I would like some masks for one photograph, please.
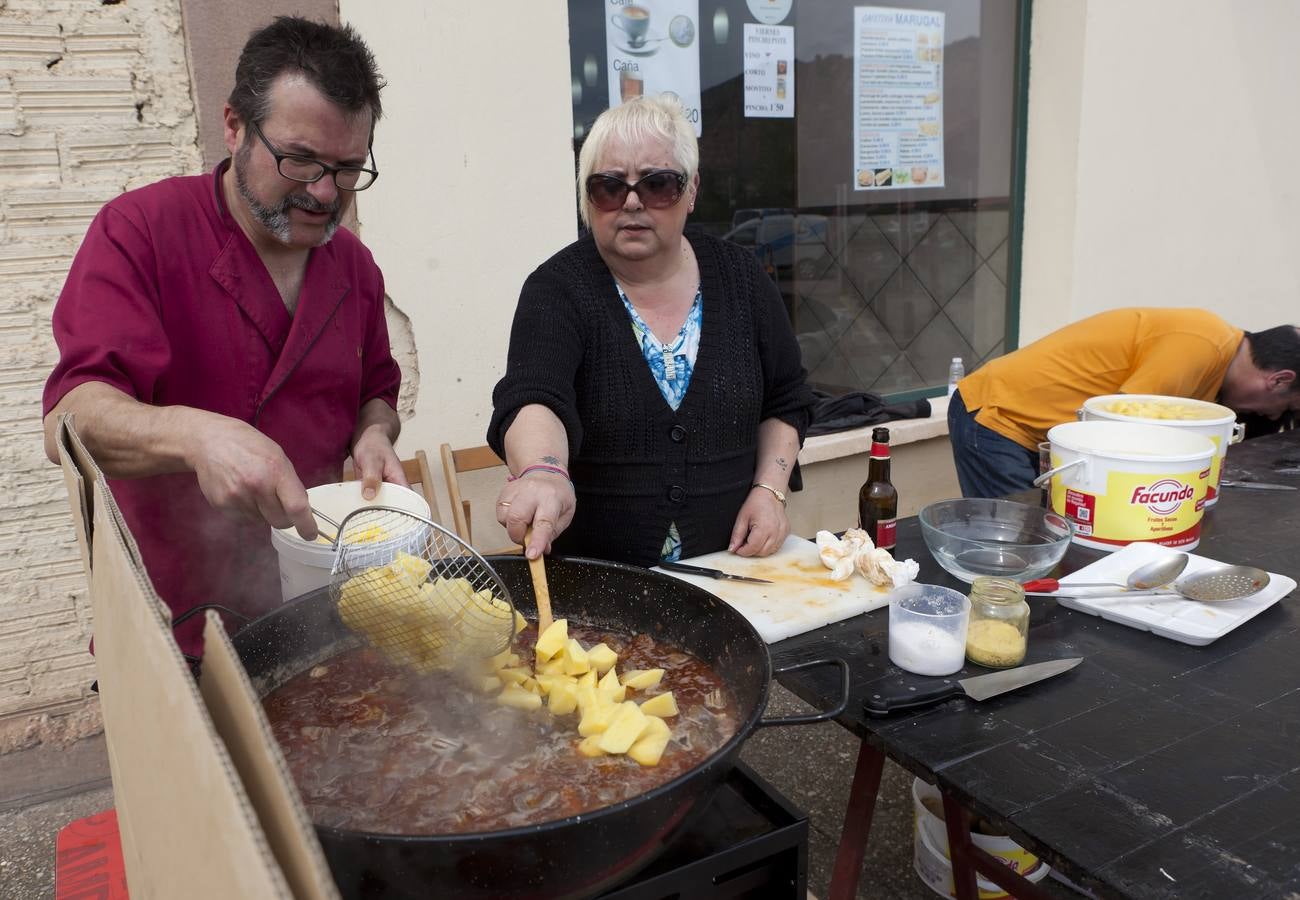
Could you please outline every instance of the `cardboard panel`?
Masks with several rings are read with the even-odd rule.
[[[93,518],[93,479],[98,471],[89,453],[74,430],[74,418],[70,415],[60,416],[56,429],[56,443],[65,485],[68,492],[72,516],[84,569],[88,577],[91,570],[91,559],[90,555],[91,535],[90,530]]]
[[[217,613],[208,610],[204,635],[205,645],[201,682],[202,696],[256,810],[272,850],[296,898],[335,898],[339,895],[308,816],[258,698]]]
[[[93,520],[89,530],[91,573],[90,593],[94,612],[100,694],[128,882],[132,897],[288,898],[292,895],[226,749],[221,742],[195,682],[171,634],[169,611],[153,590],[107,485],[92,463],[79,474],[83,483],[93,482]]]

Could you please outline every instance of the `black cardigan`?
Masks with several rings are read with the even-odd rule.
[[[687,233],[699,264],[703,307],[701,339],[690,385],[677,412],[667,405],[644,358],[612,276],[589,234],[565,248],[535,270],[525,282],[512,326],[506,374],[496,386],[487,442],[504,458],[504,436],[520,408],[542,403],[555,413],[566,429],[577,502],[574,521],[555,543],[555,552],[648,565],[656,564],[671,522],[677,523],[685,558],[726,548],[736,516],[754,481],[759,423],[774,416],[794,426],[802,443],[814,401],[800,362],[800,352],[778,290],[746,249],[692,230]]]

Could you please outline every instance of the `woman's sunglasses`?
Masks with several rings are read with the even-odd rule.
[[[682,173],[666,169],[649,172],[633,184],[611,175],[597,174],[588,177],[586,183],[587,194],[593,206],[604,212],[615,211],[623,206],[629,193],[635,191],[643,205],[648,208],[661,209],[673,206],[680,200],[686,185],[686,176]]]

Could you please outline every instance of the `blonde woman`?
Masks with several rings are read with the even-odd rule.
[[[496,515],[517,543],[533,525],[527,556],[556,552],[648,565],[725,549],[743,556],[770,555],[789,534],[785,496],[813,403],[793,333],[778,291],[745,249],[684,228],[699,191],[698,152],[694,132],[675,99],[637,98],[598,117],[580,153],[578,183],[580,215],[590,232],[542,264],[524,283],[513,325],[506,373],[496,387],[488,441],[507,461],[513,476],[500,493]]]

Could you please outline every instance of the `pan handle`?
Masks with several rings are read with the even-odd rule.
[[[835,665],[840,669],[841,683],[841,696],[833,708],[817,713],[795,715],[770,719],[760,719],[755,727],[786,726],[813,724],[831,720],[841,715],[847,707],[850,695],[850,670],[846,661],[839,658],[822,658],[775,668],[774,675],[822,665]]]
[[[218,604],[201,604],[175,617],[171,627],[174,629],[190,618],[202,612],[209,610],[215,610],[230,615],[246,624],[252,621],[250,617],[231,608]]]

